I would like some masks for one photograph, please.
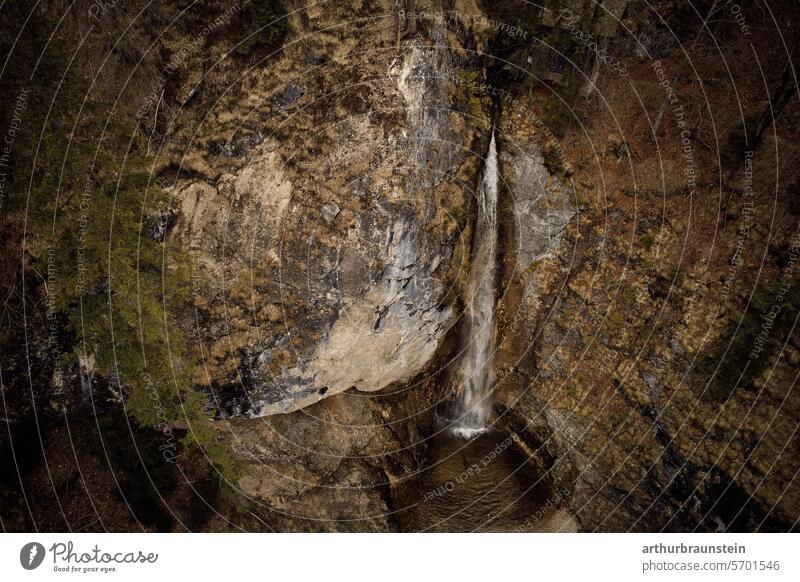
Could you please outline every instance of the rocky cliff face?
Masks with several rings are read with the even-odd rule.
[[[446,342],[460,312],[459,298],[468,266],[475,187],[486,142],[487,99],[472,111],[458,70],[468,61],[488,69],[499,66],[468,51],[504,33],[473,5],[445,19],[419,18],[415,32],[397,41],[395,17],[376,17],[369,30],[347,24],[333,36],[319,32],[353,11],[367,19],[392,10],[389,2],[377,13],[374,6],[342,7],[292,20],[298,32],[318,32],[247,77],[236,96],[213,108],[210,125],[225,139],[219,154],[208,141],[193,157],[204,177],[177,181],[181,217],[173,235],[190,241],[205,286],[198,295],[199,344],[207,345],[210,387],[223,395],[223,416],[261,417],[296,411],[256,425],[236,419],[234,434],[254,463],[242,489],[283,516],[278,527],[391,529],[391,485],[424,463],[424,440],[443,390],[434,373],[457,343]],[[658,174],[638,166],[659,155],[646,127],[614,113],[631,99],[606,72],[598,80],[603,95],[586,125],[568,129],[552,114],[547,93],[522,91],[499,105],[497,121],[502,182],[497,381],[494,393],[497,423],[549,471],[583,530],[748,527],[761,520],[778,529],[791,518],[797,493],[767,483],[791,483],[792,466],[782,451],[799,419],[785,408],[790,365],[779,357],[748,390],[735,390],[723,399],[708,395],[690,364],[706,356],[728,332],[708,294],[727,259],[724,251],[710,262],[701,258],[713,212],[686,220],[682,183],[658,184]],[[660,133],[667,176],[683,176],[670,119]],[[529,61],[569,95],[571,81],[536,56]],[[649,61],[620,42],[619,51],[645,77]],[[755,459],[781,461],[782,479],[766,479],[775,468]],[[599,36],[614,36],[606,15],[597,22]],[[712,158],[696,149],[697,165],[713,168]],[[417,3],[422,14],[453,8]],[[695,194],[710,209],[711,187]],[[387,396],[364,400],[357,393],[381,391]],[[725,249],[736,239],[729,230],[721,236]],[[593,21],[578,2],[570,10]],[[633,19],[645,39],[647,22]],[[556,19],[545,26],[570,32]],[[611,11],[620,17],[626,2]]]
[[[174,313],[195,362],[193,385],[211,397],[216,433],[245,471],[235,486],[246,499],[244,515],[210,515],[202,528],[298,531],[388,531],[402,529],[407,500],[441,494],[407,485],[437,457],[430,451],[457,383],[466,279],[472,267],[477,189],[490,136],[494,131],[499,155],[497,322],[492,421],[519,472],[514,483],[536,478],[548,516],[524,522],[522,529],[641,530],[792,529],[800,504],[796,450],[800,405],[795,385],[800,349],[796,333],[800,210],[796,202],[797,103],[793,100],[770,139],[742,150],[740,126],[765,104],[770,87],[745,58],[727,60],[701,51],[702,65],[688,66],[684,49],[697,39],[667,27],[659,14],[685,18],[685,2],[572,1],[538,6],[520,2],[354,0],[319,4],[285,2],[286,39],[267,24],[262,32],[282,38],[255,51],[224,24],[197,43],[192,30],[169,28],[158,45],[173,58],[169,81],[147,98],[148,160],[154,160],[156,184],[169,197],[151,237],[187,252],[193,307]],[[109,381],[89,369],[87,357],[68,369],[78,400]],[[749,55],[737,25],[720,21],[714,33]],[[766,60],[781,57],[766,26],[757,40]],[[55,488],[46,463],[31,473],[43,488]],[[46,442],[66,459],[64,434],[55,431]],[[65,463],[55,473],[58,482],[78,479]],[[30,361],[19,355],[10,369],[23,370]],[[154,58],[139,76],[156,76]],[[82,516],[92,498],[71,510]],[[108,473],[92,456],[95,475]],[[158,450],[160,433],[147,434]],[[182,502],[178,487],[168,500]]]
[[[696,128],[687,141],[682,116],[701,99],[698,89],[683,86],[678,102],[684,108],[666,115],[661,126],[619,112],[636,107],[636,96],[609,71],[597,87],[602,97],[580,115],[585,122],[565,130],[563,121],[548,109],[549,95],[532,93],[513,100],[504,111],[501,123],[506,140],[501,170],[506,180],[506,233],[506,284],[501,301],[501,339],[495,413],[508,430],[526,440],[532,452],[548,459],[555,482],[569,489],[568,504],[584,530],[787,530],[796,518],[799,492],[792,476],[799,466],[786,452],[796,441],[798,403],[792,374],[798,343],[787,327],[770,338],[762,354],[756,334],[771,326],[766,308],[755,307],[756,315],[743,315],[753,301],[782,302],[790,295],[775,291],[778,280],[797,282],[791,266],[796,247],[797,216],[778,222],[772,231],[752,217],[794,213],[786,195],[753,202],[750,188],[775,192],[774,153],[756,154],[752,173],[745,152],[731,169],[720,168],[716,153],[704,144],[715,136]],[[733,107],[723,86],[707,94],[718,133],[736,133],[736,122],[724,114]],[[648,59],[627,59],[639,93],[662,103]],[[730,200],[721,217],[716,208],[720,195]],[[644,38],[657,38],[646,34],[646,22],[633,20]],[[774,137],[779,148],[787,145],[780,133]],[[652,159],[662,159],[663,169],[654,169]],[[793,306],[784,326],[798,316]],[[736,78],[739,91],[751,81]]]
[[[273,528],[289,530],[385,530],[397,528],[391,517],[391,485],[420,466],[441,390],[434,380],[448,350],[442,347],[456,319],[461,281],[469,255],[473,194],[481,164],[487,126],[465,121],[465,102],[452,88],[466,57],[443,23],[425,23],[397,44],[394,2],[381,6],[344,3],[321,10],[305,9],[292,16],[291,27],[302,43],[288,43],[278,55],[249,72],[232,93],[204,111],[203,95],[183,114],[182,125],[201,116],[204,129],[195,133],[188,151],[178,148],[163,161],[164,176],[178,176],[169,186],[179,213],[169,236],[191,249],[196,312],[185,326],[207,365],[199,382],[207,385],[219,404],[230,446],[249,465],[239,486]],[[380,398],[358,395],[384,390]]]
[[[197,299],[200,320],[210,322],[200,330],[198,341],[208,345],[209,380],[216,385],[237,389],[243,396],[225,404],[225,414],[255,417],[294,411],[349,389],[371,392],[410,381],[429,364],[454,320],[453,291],[465,252],[466,211],[477,165],[470,148],[481,132],[465,124],[451,103],[450,90],[458,58],[444,43],[445,29],[433,26],[396,48],[393,35],[395,16],[388,3],[379,19],[373,7],[363,10],[364,19],[374,19],[369,28],[340,23],[338,10],[321,14],[310,24],[292,20],[299,33],[330,25],[346,28],[336,33],[350,39],[346,48],[318,34],[297,47],[286,46],[282,55],[245,79],[235,101],[249,103],[246,108],[229,100],[214,107],[206,123],[225,136],[221,154],[198,143],[192,151],[198,167],[187,166],[174,187],[181,215],[172,236],[188,242],[197,265],[197,278],[205,282]],[[265,96],[264,83],[280,74],[288,81],[271,96]],[[241,156],[226,155],[229,144],[245,143]]]

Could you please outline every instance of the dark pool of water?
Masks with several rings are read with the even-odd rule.
[[[441,433],[429,441],[429,457],[425,468],[409,479],[404,480],[392,488],[397,519],[403,531],[431,531],[454,532],[479,531],[540,531],[550,529],[547,524],[559,516],[560,497],[543,470],[528,459],[506,434],[495,431],[488,431],[468,440],[446,433]]]

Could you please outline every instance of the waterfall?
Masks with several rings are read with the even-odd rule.
[[[494,318],[497,224],[498,166],[495,136],[493,131],[478,194],[479,205],[467,293],[467,301],[464,322],[468,343],[461,364],[462,393],[457,406],[457,415],[453,428],[453,432],[468,439],[486,429],[491,409],[491,393],[493,378],[492,356],[494,349],[495,324]]]

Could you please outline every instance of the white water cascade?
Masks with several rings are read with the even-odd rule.
[[[478,195],[479,206],[467,293],[465,319],[466,337],[468,342],[461,364],[462,391],[453,428],[454,433],[465,438],[469,438],[486,430],[491,410],[491,392],[493,380],[492,356],[494,351],[495,331],[494,313],[495,309],[495,284],[497,233],[498,164],[494,131],[491,138]]]

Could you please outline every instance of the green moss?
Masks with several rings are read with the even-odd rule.
[[[627,322],[628,314],[635,308],[636,302],[636,293],[634,289],[628,285],[619,290],[615,299],[615,303],[611,306],[610,313],[606,316],[605,327],[606,332],[610,337],[618,336],[623,330]]]
[[[466,214],[464,207],[460,205],[456,205],[450,204],[451,205],[446,205],[445,209],[448,214],[449,218],[459,224],[459,226],[463,225],[465,220]]]
[[[456,72],[459,78],[458,86],[463,99],[465,103],[467,112],[472,116],[481,119],[483,116],[483,107],[486,97],[486,93],[482,85],[478,80],[478,72],[465,69],[460,69]]]
[[[534,260],[528,267],[526,270],[526,275],[528,276],[534,274],[538,269],[542,263],[542,260]]]
[[[636,302],[636,295],[635,290],[631,287],[624,287],[620,292],[619,297],[622,304],[625,310],[632,308]]]
[[[606,316],[605,328],[606,332],[609,336],[616,337],[621,333],[624,328],[626,321],[624,314],[618,310],[614,310]]]
[[[579,391],[580,387],[586,385],[586,381],[581,373],[576,373],[574,377],[574,384],[571,384],[567,389],[567,393],[570,398],[577,398]]]
[[[620,412],[615,414],[612,418],[612,422],[615,428],[619,428],[629,420],[630,416],[630,412],[624,411],[626,412]]]

